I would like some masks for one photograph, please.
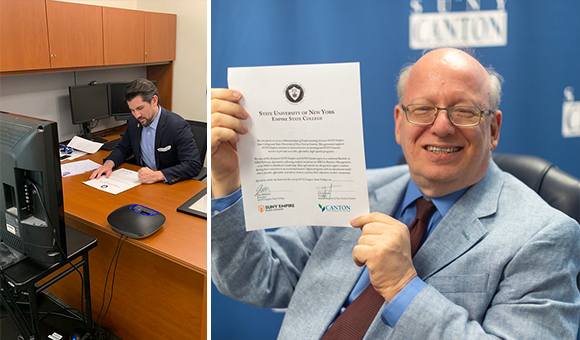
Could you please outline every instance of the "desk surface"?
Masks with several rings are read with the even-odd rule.
[[[142,240],[128,239],[127,241],[179,264],[205,275],[207,274],[207,220],[176,211],[178,207],[201,190],[206,187],[206,183],[193,180],[182,181],[171,185],[165,183],[143,184],[116,195],[113,195],[85,185],[83,181],[89,180],[90,172],[80,175],[62,178],[65,214],[67,218],[87,223],[96,228],[100,228],[113,235],[118,235],[107,222],[107,216],[117,208],[127,204],[141,204],[159,211],[166,216],[166,221],[163,227],[153,235]],[[75,160],[90,159],[100,164],[110,152],[101,150],[94,154],[81,157]],[[121,167],[133,170],[139,170],[137,166],[124,163]],[[115,134],[108,139],[119,138]]]
[[[90,173],[80,175],[62,178],[66,224],[97,238],[100,245],[91,251],[90,276],[93,315],[99,315],[101,305],[113,294],[105,294],[110,264],[118,246],[120,235],[111,228],[107,221],[107,216],[120,206],[137,203],[150,207],[163,213],[167,217],[164,226],[152,236],[141,240],[127,239],[124,245],[115,271],[118,278],[115,282],[114,296],[107,315],[100,323],[122,339],[135,340],[155,338],[200,340],[207,338],[207,220],[178,212],[177,208],[205,187],[207,183],[189,180],[172,184],[158,183],[150,185],[145,184],[132,188],[117,195],[113,195],[88,186],[82,183],[89,179]],[[67,277],[50,287],[50,291],[71,306],[80,308],[78,297],[81,292],[74,277]],[[110,152],[101,151],[78,159],[90,159],[100,164]],[[127,169],[138,170],[137,166],[122,164]],[[112,139],[119,137],[112,134],[106,137]]]

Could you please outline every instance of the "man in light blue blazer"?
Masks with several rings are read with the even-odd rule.
[[[237,135],[248,132],[242,121],[249,116],[237,103],[242,94],[232,90],[218,89],[212,91],[212,213],[212,278],[215,284],[223,294],[260,307],[288,308],[278,339],[320,339],[340,314],[370,284],[385,300],[363,339],[576,339],[580,314],[580,295],[577,287],[580,259],[580,228],[574,220],[552,208],[523,183],[499,169],[490,157],[498,142],[503,113],[498,108],[501,90],[501,77],[464,52],[454,49],[437,49],[426,54],[414,64],[402,70],[398,84],[399,104],[395,106],[395,134],[409,165],[368,171],[370,213],[350,221],[353,228],[303,227],[280,228],[272,232],[245,231],[236,149]],[[408,226],[416,213],[415,200],[420,197],[430,197],[437,209],[430,221],[421,249],[411,258]]]

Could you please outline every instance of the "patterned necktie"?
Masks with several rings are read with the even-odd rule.
[[[376,291],[371,283],[367,287],[345,310],[325,333],[321,340],[359,340],[363,338],[382,305],[385,301],[383,297]],[[415,255],[421,244],[422,239],[429,221],[432,215],[436,210],[435,205],[428,199],[419,198],[416,202],[417,211],[415,219],[409,227],[412,258]]]

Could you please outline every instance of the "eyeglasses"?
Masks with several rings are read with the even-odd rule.
[[[454,126],[465,127],[475,126],[479,124],[482,114],[492,114],[496,110],[486,110],[484,111],[474,106],[456,106],[445,108],[440,108],[433,105],[421,104],[411,104],[405,107],[401,105],[405,113],[406,118],[409,123],[420,125],[431,125],[435,120],[440,110],[446,110],[450,121]]]

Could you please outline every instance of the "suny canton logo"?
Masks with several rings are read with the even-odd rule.
[[[442,0],[437,0],[437,12],[423,13],[423,0],[410,0],[410,6],[413,10],[409,18],[409,47],[416,50],[450,46],[461,47],[476,47],[507,46],[507,13],[505,9],[505,0],[496,0],[496,10],[480,10],[480,0],[465,0],[465,11],[452,11],[452,0]],[[464,0],[453,0],[455,2]]]
[[[318,205],[321,210],[321,212],[349,212],[352,210],[351,209],[350,205],[329,205],[323,206],[320,204],[318,204]]]
[[[301,85],[297,83],[291,83],[285,87],[284,92],[286,99],[292,104],[297,104],[301,102],[304,98],[305,92]]]

